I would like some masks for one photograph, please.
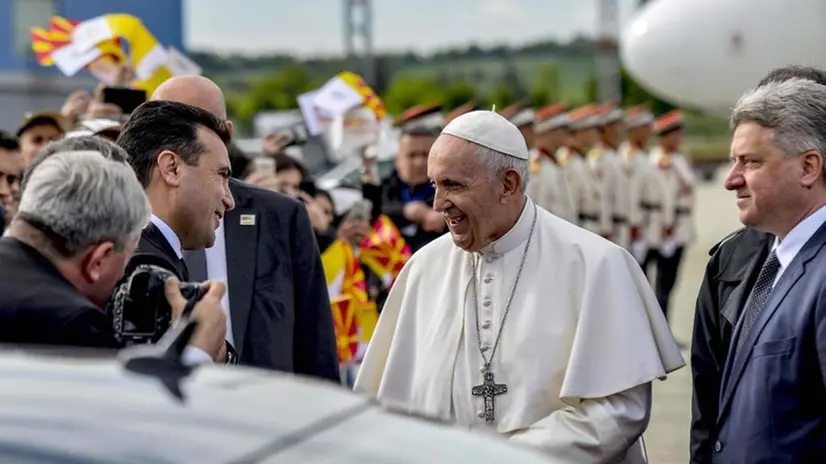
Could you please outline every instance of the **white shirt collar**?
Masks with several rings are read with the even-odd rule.
[[[173,249],[180,260],[183,256],[181,243],[180,240],[172,229],[162,220],[153,214],[150,216],[150,222],[156,226]]]
[[[533,207],[531,198],[526,198],[521,214],[517,222],[507,233],[497,240],[490,244],[480,251],[481,255],[492,254],[501,254],[509,252],[527,240],[530,232],[533,217],[536,213],[536,207]]]
[[[826,206],[824,206],[795,226],[787,235],[783,241],[776,238],[772,249],[775,253],[782,268],[786,268],[809,240],[826,221]]]

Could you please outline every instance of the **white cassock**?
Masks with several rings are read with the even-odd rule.
[[[635,260],[622,248],[553,215],[528,201],[515,227],[475,257],[480,321],[478,337],[471,283],[473,254],[456,247],[447,233],[413,255],[392,288],[355,383],[355,389],[376,397],[386,407],[451,421],[474,430],[485,430],[541,449],[557,463],[643,463],[639,440],[648,423],[651,404],[651,382],[685,365],[683,359],[649,285]],[[480,344],[489,358],[529,237],[534,215],[538,216],[525,263],[491,368],[496,383],[507,385],[508,392],[495,398],[496,423],[485,424],[482,399],[471,394],[472,387],[482,383]]]

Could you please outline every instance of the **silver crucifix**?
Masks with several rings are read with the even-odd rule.
[[[494,380],[494,375],[489,369],[485,369],[484,374],[484,380],[482,384],[472,387],[472,396],[482,396],[484,399],[484,416],[487,424],[493,424],[495,420],[495,397],[507,393],[507,384],[496,384]]]

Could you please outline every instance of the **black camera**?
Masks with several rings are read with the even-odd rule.
[[[163,258],[147,254],[133,256],[123,278],[116,288],[107,305],[107,312],[112,319],[115,336],[124,347],[139,344],[156,343],[171,326],[172,312],[165,295],[165,282],[171,277],[176,277],[175,273],[169,270],[170,263]],[[200,284],[195,283],[181,282],[180,287],[181,294],[189,303],[184,312],[185,316],[194,306],[207,293]]]

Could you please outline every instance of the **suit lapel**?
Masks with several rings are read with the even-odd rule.
[[[724,414],[738,383],[749,360],[756,341],[789,292],[805,273],[807,264],[816,256],[826,241],[826,224],[824,224],[806,244],[785,270],[773,290],[765,306],[760,312],[754,325],[744,341],[739,353],[735,354],[733,349],[729,350],[726,363],[726,372],[730,364],[731,366],[729,378],[724,375],[724,385],[719,414],[720,418]],[[732,343],[736,343],[739,331],[743,329],[739,325],[732,335]]]
[[[239,357],[243,349],[252,301],[253,289],[256,271],[258,236],[260,219],[258,214],[255,210],[241,206],[246,203],[246,199],[239,196],[236,189],[231,189],[238,206],[226,214],[224,223],[230,311],[234,344]]]
[[[147,246],[153,248],[158,251],[161,255],[166,257],[176,270],[179,278],[185,281],[189,280],[188,272],[183,263],[179,258],[177,254],[161,231],[154,224],[149,223],[142,232],[141,239],[146,245],[139,245],[138,252],[150,252],[146,248]]]

